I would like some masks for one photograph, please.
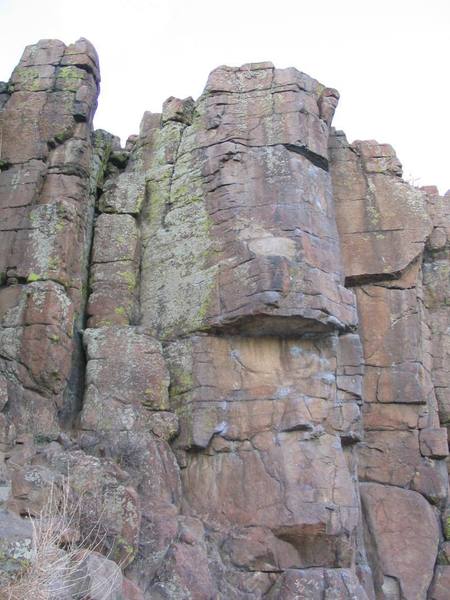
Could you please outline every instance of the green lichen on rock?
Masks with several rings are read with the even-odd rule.
[[[135,290],[137,282],[135,273],[131,271],[122,271],[117,274],[124,280],[127,285],[129,291],[132,292]]]
[[[449,540],[450,540],[450,515],[447,515],[445,519],[444,534],[446,539]]]
[[[173,367],[171,370],[171,376],[170,395],[172,398],[193,388],[193,381],[192,374],[184,370]]]
[[[54,441],[54,437],[52,436],[41,433],[40,433],[33,435],[33,440],[36,445],[45,445]]]
[[[72,65],[67,66],[63,66],[58,68],[56,76],[56,88],[61,90],[74,92],[78,91],[82,82],[86,77],[87,74],[81,69]]]
[[[32,540],[33,534],[31,525],[29,521],[22,519],[12,512],[0,510],[0,523],[2,534],[0,537],[0,580],[4,581],[21,575],[30,566],[32,558]]]
[[[189,144],[183,145],[185,125],[169,121],[155,136],[153,143],[155,152],[147,173],[147,203],[143,225],[143,246],[141,296],[143,313],[145,322],[156,329],[163,339],[168,339],[182,332],[191,332],[205,329],[211,294],[215,285],[216,267],[209,264],[213,245],[211,234],[211,221],[206,209],[201,162],[197,153],[192,151]],[[168,152],[173,155],[167,158],[167,152],[161,152],[173,143],[173,148]],[[179,147],[175,148],[175,139],[179,139]]]
[[[110,553],[110,558],[123,567],[132,563],[136,555],[137,549],[129,542],[121,536],[117,536],[114,541],[113,547]]]
[[[103,319],[98,323],[98,327],[109,327],[113,325],[114,324],[112,320],[110,319]]]
[[[48,268],[53,271],[59,269],[60,265],[60,261],[58,257],[52,256],[51,256],[48,261]]]
[[[366,208],[367,214],[369,219],[370,227],[376,228],[379,227],[380,223],[381,217],[378,207],[374,206],[373,204],[369,204]]]
[[[145,389],[144,394],[141,405],[154,411],[162,411],[167,410],[167,381],[162,379],[159,383]]]
[[[10,86],[10,91],[13,92],[18,90],[25,91],[38,91],[42,88],[41,73],[38,67],[17,67],[14,72]]]
[[[68,129],[62,131],[55,134],[54,139],[57,144],[62,144],[66,141],[72,137],[72,131]]]

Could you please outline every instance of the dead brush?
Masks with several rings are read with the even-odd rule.
[[[104,548],[107,533],[101,525],[101,515],[93,525],[82,536],[80,525],[83,501],[82,497],[75,501],[71,497],[70,486],[67,480],[62,486],[51,484],[48,498],[37,519],[29,516],[32,526],[31,556],[24,563],[22,568],[14,578],[0,582],[0,600],[107,600],[117,597],[113,593],[121,576],[120,565],[108,564],[109,572],[105,575],[105,564],[103,559],[109,557],[98,552]]]

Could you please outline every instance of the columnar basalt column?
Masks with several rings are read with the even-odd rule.
[[[38,517],[49,508],[49,498],[53,498],[55,509],[63,481],[70,485],[72,497],[84,508],[79,522],[84,535],[98,528],[105,532],[101,549],[124,566],[133,560],[140,529],[140,503],[128,474],[107,458],[90,456],[81,450],[74,440],[77,419],[84,391],[85,364],[80,338],[85,322],[89,262],[97,188],[101,187],[109,152],[109,136],[92,135],[92,121],[96,105],[100,79],[97,54],[88,40],[82,39],[68,46],[56,40],[44,40],[26,49],[8,84],[0,86],[0,462],[0,506],[18,514]],[[118,567],[99,555],[91,554],[85,561],[93,569],[118,571]],[[2,510],[2,532],[8,544],[8,525],[12,513]],[[10,556],[3,546],[0,567],[2,577],[8,569]],[[69,585],[55,569],[55,586],[67,589]],[[120,572],[116,583],[111,584],[112,593],[119,593],[122,579]]]
[[[359,561],[361,573],[366,570],[364,549],[358,531],[360,512],[352,447],[361,437],[361,397],[362,355],[358,336],[353,334],[357,324],[354,295],[344,285],[327,153],[329,126],[339,94],[294,69],[278,70],[269,62],[232,69],[225,66],[213,72],[199,101],[170,99],[164,104],[162,116],[146,114],[139,139],[146,167],[146,198],[142,215],[141,323],[162,340],[171,378],[170,401],[180,420],[180,431],[173,444],[180,465],[183,488],[182,512],[198,519],[207,527],[206,543],[213,576],[223,598],[260,598],[269,592],[280,574],[293,568],[298,578],[310,577],[305,568],[320,567],[313,577],[324,577],[329,569],[344,570],[359,598],[367,598],[355,575]],[[290,598],[283,585],[270,598]]]
[[[366,543],[378,596],[407,599],[426,598],[433,576],[441,535],[439,514],[446,506],[448,491],[447,469],[444,460],[448,454],[447,432],[439,423],[446,423],[445,402],[437,403],[438,390],[442,390],[441,400],[445,397],[446,377],[442,365],[445,331],[445,318],[436,326],[438,314],[445,313],[445,293],[439,272],[445,252],[447,207],[436,199],[431,205],[424,192],[401,180],[401,166],[391,146],[371,141],[348,144],[342,132],[336,132],[331,138],[331,169],[336,202],[338,228],[341,234],[346,279],[356,292],[365,367],[363,392],[365,437],[359,451],[359,475],[366,532]],[[404,519],[407,514],[416,523],[406,531]]]
[[[433,385],[437,403],[439,418],[432,427],[423,431],[420,440],[422,454],[432,460],[447,457],[447,471],[450,466],[448,458],[448,435],[450,424],[450,375],[448,369],[450,349],[449,297],[450,287],[449,269],[450,227],[449,192],[442,198],[436,189],[426,188],[429,212],[433,225],[433,229],[427,244],[424,256],[423,271],[424,302],[430,335],[430,347]],[[449,497],[447,497],[445,507],[442,513],[442,521],[444,540],[441,545],[431,595],[432,600],[442,600],[450,587],[450,564],[448,559],[450,550],[450,514]]]
[[[82,325],[93,212],[96,173],[91,142],[92,119],[96,106],[99,82],[98,58],[92,44],[82,39],[67,47],[60,41],[44,40],[26,49],[8,84],[6,99],[0,115],[0,188],[1,231],[0,244],[0,316],[2,328],[0,334],[0,376],[7,390],[6,421],[20,433],[34,433],[48,438],[57,435],[59,430],[58,413],[72,418],[79,393],[79,383],[75,372],[78,368],[77,333]]]
[[[327,163],[328,119],[339,94],[294,69],[277,70],[268,62],[237,69],[220,68],[211,74],[204,93],[196,104],[194,113],[189,102],[184,107],[183,118],[167,104],[162,116],[162,127],[153,131],[151,144],[159,149],[149,163],[147,182],[149,210],[143,224],[142,312],[144,321],[164,338],[200,330],[221,330],[236,327],[240,333],[284,335],[285,331],[344,331],[356,324],[353,296],[343,285],[330,179],[326,169]]]

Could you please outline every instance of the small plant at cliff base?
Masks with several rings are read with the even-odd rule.
[[[32,548],[29,560],[25,560],[22,569],[12,581],[0,582],[0,600],[108,600],[117,584],[117,579],[120,575],[120,565],[108,579],[103,576],[97,578],[96,574],[100,567],[87,569],[87,562],[91,553],[96,552],[103,547],[106,534],[100,534],[100,519],[81,540],[79,534],[80,510],[83,498],[74,503],[70,501],[70,486],[66,483],[61,491],[55,484],[51,486],[48,499],[38,518],[31,518],[32,528]]]

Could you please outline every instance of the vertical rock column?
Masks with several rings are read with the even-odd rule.
[[[169,377],[160,342],[152,336],[152,331],[139,324],[140,233],[139,228],[145,188],[145,175],[142,140],[129,140],[125,149],[121,149],[118,140],[106,132],[98,131],[94,135],[103,151],[105,174],[98,199],[91,258],[89,285],[90,291],[87,307],[87,327],[83,336],[87,360],[84,401],[80,416],[78,441],[81,448],[98,459],[104,470],[111,469],[111,464],[120,464],[119,491],[113,500],[106,486],[99,493],[104,499],[106,513],[111,513],[111,505],[117,517],[117,523],[107,522],[108,533],[116,534],[113,556],[144,591],[149,588],[156,570],[164,563],[168,548],[178,536],[183,523],[180,518],[181,488],[178,465],[168,443],[178,432],[177,416],[169,410],[168,393]]]
[[[170,550],[171,561],[155,573],[153,591],[171,590],[172,598],[183,598],[189,591],[195,598],[265,598],[294,598],[299,586],[324,591],[344,586],[344,597],[367,598],[355,575],[356,562],[365,563],[363,546],[357,541],[359,499],[352,459],[352,444],[360,439],[362,357],[358,336],[353,334],[357,322],[353,293],[344,287],[327,154],[329,126],[339,95],[294,69],[277,70],[268,62],[236,68],[221,67],[213,72],[199,101],[170,99],[165,103],[162,116],[145,115],[140,141],[145,153],[146,199],[142,217],[141,324],[162,340],[171,378],[170,401],[180,420],[180,432],[173,444],[181,469],[183,514],[206,526],[210,585],[207,572],[188,583],[182,574],[194,568],[188,547]]]
[[[84,363],[79,336],[84,324],[88,260],[91,245],[95,198],[102,175],[104,144],[98,136],[92,141],[92,120],[98,92],[99,78],[97,54],[89,42],[81,40],[67,47],[61,42],[45,40],[27,48],[7,87],[8,92],[0,115],[0,220],[1,224],[0,249],[0,448],[2,452],[2,484],[0,500],[16,514],[38,517],[44,511],[58,510],[56,500],[62,481],[69,481],[75,498],[83,498],[80,524],[84,536],[103,527],[105,551],[124,565],[131,560],[140,522],[138,499],[134,490],[126,484],[123,472],[113,463],[86,455],[71,440],[71,430],[80,407],[83,389]],[[69,585],[63,581],[56,581],[54,585]]]
[[[95,190],[90,187],[92,149],[90,139],[93,113],[96,107],[99,79],[97,54],[88,41],[82,39],[67,48],[62,42],[44,40],[26,49],[2,97],[3,107],[0,115],[0,190],[1,229],[0,246],[0,385],[4,391],[2,403],[3,436],[25,433],[54,438],[60,430],[58,415],[73,416],[77,383],[71,379],[72,360],[76,353],[76,335],[81,322]]]
[[[424,303],[427,310],[427,321],[430,328],[432,364],[432,379],[438,406],[440,427],[436,426],[423,432],[421,440],[424,454],[432,458],[441,458],[448,455],[448,433],[450,426],[450,375],[449,371],[450,347],[450,265],[450,219],[449,196],[440,197],[436,189],[425,189],[428,196],[428,207],[433,227],[425,252],[423,267]],[[431,596],[432,600],[444,600],[450,588],[450,514],[449,498],[443,513],[443,526],[444,540],[440,549]],[[450,462],[447,458],[447,469],[450,469]]]
[[[359,477],[365,518],[366,540],[377,594],[400,599],[425,599],[433,576],[440,535],[439,512],[445,506],[448,484],[446,466],[443,460],[448,452],[445,428],[440,428],[434,381],[435,371],[428,314],[424,302],[423,263],[426,244],[432,229],[425,194],[401,180],[401,167],[391,147],[372,141],[348,144],[342,132],[336,132],[331,141],[331,168],[347,283],[355,288],[365,364],[364,389],[364,419],[365,437],[359,453]]]
[[[131,152],[121,149],[118,140],[101,132],[96,132],[99,136],[104,138],[109,148],[106,177],[98,204],[98,213],[95,224],[95,235],[91,260],[90,279],[91,292],[87,309],[89,327],[96,327],[104,325],[124,325],[135,324],[138,319],[136,300],[136,292],[138,288],[139,254],[139,238],[137,221],[144,197],[144,178],[139,150]]]
[[[99,79],[97,54],[91,44],[82,39],[68,47],[56,40],[44,40],[26,49],[8,84],[0,86],[0,427],[1,474],[0,502],[16,514],[38,516],[59,510],[57,499],[63,480],[71,486],[70,499],[78,499],[82,508],[79,523],[82,537],[100,529],[104,534],[100,544],[97,539],[94,546],[126,566],[134,557],[140,526],[139,498],[127,479],[127,474],[113,461],[88,455],[81,451],[74,440],[73,427],[80,408],[85,367],[79,337],[83,327],[86,301],[88,261],[91,245],[95,200],[109,150],[107,135],[98,134],[92,138],[92,121],[98,93]],[[92,554],[85,559],[104,569],[108,561]],[[57,572],[55,584],[67,588],[69,584]],[[4,555],[0,571],[8,571],[8,555]],[[4,511],[4,519],[12,522],[13,514]],[[61,518],[77,518],[78,514],[65,513]],[[85,580],[80,568],[77,583]],[[116,587],[120,587],[122,579],[119,571]]]

